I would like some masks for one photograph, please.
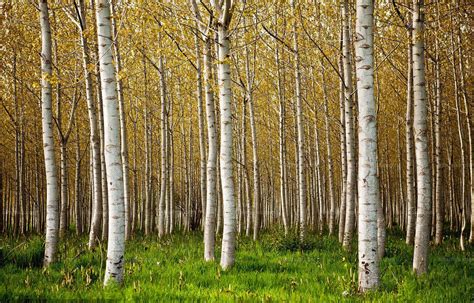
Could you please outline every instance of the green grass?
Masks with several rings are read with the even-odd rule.
[[[284,237],[278,232],[267,232],[257,244],[245,238],[238,239],[236,266],[227,272],[221,271],[217,262],[204,262],[201,257],[203,253],[202,237],[199,233],[185,235],[179,234],[159,240],[155,237],[139,237],[127,243],[125,283],[122,288],[115,286],[102,288],[105,263],[105,245],[93,252],[87,251],[86,238],[71,237],[61,243],[58,262],[46,270],[41,267],[43,249],[41,237],[18,239],[2,238],[0,243],[0,301],[35,299],[117,300],[124,301],[235,301],[251,302],[255,301],[276,302],[284,301],[341,302],[347,301],[398,302],[472,302],[474,298],[474,251],[471,246],[467,252],[459,252],[456,239],[447,239],[444,245],[431,249],[429,274],[418,279],[411,273],[412,251],[397,234],[389,235],[386,257],[381,263],[382,285],[378,291],[363,295],[357,294],[356,253],[345,253],[335,238],[310,235],[302,246],[294,235]]]

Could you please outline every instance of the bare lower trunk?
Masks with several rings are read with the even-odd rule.
[[[359,290],[363,292],[377,288],[380,282],[379,265],[379,258],[377,254],[378,242],[377,213],[381,206],[380,202],[379,183],[377,171],[377,123],[374,93],[373,34],[373,0],[357,0],[356,36],[355,47],[357,60],[356,65],[359,117],[359,155],[358,192],[359,196],[358,239],[358,254]]]
[[[304,126],[303,105],[301,93],[301,78],[300,61],[298,47],[298,38],[297,34],[296,17],[293,24],[293,42],[295,66],[294,70],[295,74],[295,88],[296,110],[297,143],[298,175],[298,194],[299,216],[299,231],[300,239],[303,240],[305,236],[306,230],[306,185],[304,147]],[[296,16],[295,0],[291,1],[293,13]]]
[[[408,32],[409,39],[408,58],[407,90],[407,100],[406,121],[405,119],[406,127],[406,174],[407,208],[407,219],[406,244],[413,245],[414,241],[416,217],[416,202],[415,198],[414,169],[415,162],[414,159],[413,123],[412,116],[413,118],[413,64],[412,33],[410,29]]]
[[[325,130],[326,138],[327,156],[328,176],[329,198],[329,233],[330,235],[334,234],[336,211],[336,204],[334,194],[333,180],[334,180],[333,172],[332,151],[330,135],[330,127],[329,116],[328,101],[327,88],[325,84],[325,68],[323,63],[321,61],[321,68],[323,83],[323,96],[324,100],[325,122]]]
[[[424,28],[424,0],[413,0],[413,6],[413,74],[414,96],[414,128],[416,159],[417,191],[417,215],[415,237],[415,245],[413,263],[413,269],[417,275],[425,274],[428,269],[428,255],[430,235],[431,211],[431,198],[432,194],[431,183],[431,176],[429,160],[429,147],[427,133],[427,111],[426,88],[424,57],[424,40],[423,36]]]
[[[120,285],[123,281],[125,244],[125,220],[123,170],[121,154],[120,139],[120,119],[119,106],[117,98],[116,83],[116,77],[111,50],[112,36],[110,9],[110,3],[106,0],[98,0],[96,10],[97,28],[97,32],[99,51],[102,95],[104,102],[103,110],[104,122],[104,153],[107,175],[109,204],[107,257],[104,284],[105,286],[112,280]]]
[[[58,243],[59,222],[58,205],[58,192],[56,166],[54,147],[52,107],[51,93],[52,93],[50,80],[52,75],[51,58],[51,31],[50,27],[48,6],[46,0],[39,0],[40,13],[41,35],[42,48],[41,53],[41,69],[42,73],[41,88],[42,127],[43,131],[43,144],[45,163],[47,188],[46,186],[47,207],[46,216],[46,237],[45,241],[44,266],[48,266],[55,261]]]
[[[353,92],[352,85],[352,67],[350,47],[350,29],[349,16],[350,14],[348,0],[345,0],[342,5],[343,17],[343,59],[344,75],[345,123],[345,135],[347,159],[346,198],[345,197],[346,208],[345,227],[344,232],[343,247],[349,251],[352,240],[355,222],[355,193],[354,193],[356,178],[356,174],[354,137],[352,96]]]
[[[235,261],[236,233],[236,219],[234,197],[232,150],[233,142],[232,137],[232,100],[230,61],[229,25],[232,15],[233,8],[230,1],[226,1],[224,5],[216,5],[216,10],[219,11],[218,34],[218,80],[220,107],[221,142],[220,149],[220,167],[223,205],[223,231],[221,260],[220,265],[224,270],[233,266]]]
[[[435,148],[436,177],[435,190],[436,221],[435,242],[438,245],[442,243],[443,233],[444,209],[443,203],[444,199],[442,189],[442,162],[441,155],[442,157],[441,148],[441,133],[440,118],[442,110],[441,107],[441,96],[442,92],[441,83],[441,65],[440,61],[438,40],[435,38],[435,60],[436,94],[434,118]],[[437,15],[438,29],[441,29],[439,18],[439,8],[437,3]]]
[[[112,18],[111,17],[113,44],[116,65],[115,66],[115,70],[117,78],[117,92],[119,108],[120,129],[121,147],[121,154],[123,170],[124,196],[125,218],[125,238],[130,239],[131,223],[129,189],[129,170],[128,147],[126,120],[125,109],[123,84],[120,75],[122,68],[120,49],[117,34],[116,19],[114,7],[114,1],[110,3]]]

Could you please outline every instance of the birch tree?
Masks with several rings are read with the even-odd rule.
[[[350,14],[348,0],[345,0],[342,5],[343,25],[343,58],[344,84],[345,134],[347,170],[346,187],[346,195],[345,199],[346,207],[345,228],[344,232],[343,247],[349,250],[352,239],[354,227],[355,213],[355,195],[354,190],[356,179],[356,175],[354,138],[352,98],[353,91],[352,86],[352,69],[350,39],[350,29],[349,16]]]
[[[413,262],[413,270],[419,275],[427,272],[428,266],[428,254],[430,235],[431,211],[431,176],[429,158],[429,148],[427,132],[427,105],[424,54],[424,0],[413,0],[413,76],[414,98],[414,126],[416,169],[417,195],[417,208],[415,238],[415,244]]]
[[[41,101],[42,115],[43,145],[46,174],[46,196],[47,200],[46,221],[46,237],[45,241],[44,266],[48,266],[55,261],[57,251],[59,230],[59,216],[58,205],[59,203],[57,179],[57,167],[54,148],[53,125],[52,102],[52,91],[51,84],[52,70],[51,31],[49,19],[49,12],[47,0],[39,0],[41,34],[41,41],[42,45],[41,52]]]
[[[107,285],[112,279],[120,285],[123,281],[125,242],[125,223],[123,169],[121,156],[120,131],[120,116],[117,95],[116,77],[112,55],[112,32],[110,4],[108,0],[98,0],[96,8],[97,33],[100,63],[101,85],[104,104],[103,108],[104,118],[104,130],[105,158],[108,186],[109,216],[107,258],[104,285]]]
[[[96,106],[93,97],[93,84],[90,69],[91,60],[87,36],[87,20],[85,17],[85,5],[84,0],[79,0],[79,5],[76,9],[76,18],[70,11],[65,10],[69,17],[79,29],[81,49],[82,49],[82,62],[84,73],[84,78],[86,94],[86,98],[89,122],[89,138],[91,150],[91,168],[92,172],[91,185],[93,189],[92,198],[92,210],[88,245],[90,250],[95,247],[101,229],[102,207],[102,193],[100,184],[102,183],[101,173],[100,150],[100,144]]]
[[[115,69],[117,80],[117,93],[119,109],[121,154],[123,170],[124,196],[125,218],[125,235],[126,239],[129,239],[131,230],[130,223],[130,209],[129,186],[129,168],[127,134],[124,97],[124,92],[123,83],[120,75],[122,68],[122,63],[119,42],[117,36],[118,36],[115,12],[114,1],[111,1],[110,5],[112,17],[111,19],[112,29],[113,47],[115,59]]]
[[[232,138],[232,94],[231,83],[230,60],[230,50],[229,27],[232,17],[235,5],[235,0],[229,0],[219,1],[213,0],[212,5],[217,14],[217,26],[218,40],[217,44],[218,54],[218,85],[219,89],[221,138],[220,151],[220,168],[223,204],[223,231],[221,260],[220,264],[223,269],[227,269],[233,266],[235,259],[236,233],[236,219],[234,195],[232,152],[233,143]]]
[[[358,256],[359,290],[363,292],[377,288],[380,282],[379,265],[377,253],[377,209],[380,197],[379,190],[379,183],[377,169],[377,123],[374,93],[374,69],[373,46],[373,17],[374,9],[372,0],[356,0],[356,26],[355,53],[359,115],[358,117],[359,125],[358,186],[359,201],[358,230]]]
[[[300,58],[298,48],[298,40],[296,20],[296,0],[291,0],[292,11],[295,18],[293,21],[293,48],[294,58],[295,88],[296,114],[297,149],[298,177],[298,193],[299,215],[299,231],[300,239],[303,240],[305,236],[306,226],[306,193],[304,147],[304,124],[302,107],[301,84],[301,79]]]
[[[201,37],[204,42],[204,46],[202,55],[203,63],[203,70],[206,111],[208,145],[206,171],[206,205],[204,229],[204,259],[207,261],[214,260],[215,239],[216,219],[216,189],[217,167],[217,128],[215,114],[214,93],[212,89],[213,82],[212,61],[211,57],[212,53],[211,49],[212,45],[211,26],[213,26],[215,21],[212,15],[209,18],[209,22],[205,23],[199,11],[197,4],[195,0],[191,0],[191,3]]]

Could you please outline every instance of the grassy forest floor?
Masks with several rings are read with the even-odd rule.
[[[88,239],[72,237],[60,243],[59,261],[48,269],[42,269],[43,242],[39,236],[23,239],[0,238],[0,301],[35,299],[63,299],[96,300],[109,299],[123,301],[263,301],[267,302],[292,301],[334,302],[349,301],[406,302],[472,302],[474,298],[474,250],[472,246],[464,253],[459,251],[457,238],[448,238],[442,246],[431,249],[429,271],[427,276],[417,278],[411,273],[412,259],[412,249],[405,244],[401,233],[391,233],[388,238],[386,255],[381,264],[382,286],[379,291],[363,295],[357,294],[356,252],[345,253],[335,238],[309,235],[307,243],[299,244],[296,236],[283,237],[279,232],[266,232],[256,244],[245,237],[238,240],[236,266],[227,272],[221,271],[217,262],[206,263],[202,259],[203,246],[201,234],[173,235],[159,241],[156,237],[138,237],[127,243],[126,253],[125,283],[123,289],[113,286],[103,289],[102,284],[105,267],[105,245],[101,245],[95,252],[88,252],[86,244]]]

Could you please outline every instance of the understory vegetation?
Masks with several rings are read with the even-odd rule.
[[[362,295],[357,293],[357,252],[346,253],[335,238],[310,234],[305,242],[301,244],[296,233],[290,233],[287,237],[277,230],[266,232],[257,243],[245,237],[238,239],[237,255],[235,267],[227,271],[222,271],[217,262],[205,262],[202,258],[203,249],[202,236],[198,233],[171,235],[160,240],[156,237],[137,237],[127,243],[124,287],[120,288],[113,285],[103,288],[106,253],[104,242],[93,252],[88,251],[86,238],[69,237],[62,242],[59,249],[58,262],[46,269],[42,269],[43,251],[43,241],[42,237],[16,238],[0,238],[0,301],[35,299],[69,299],[96,300],[109,299],[121,301],[179,300],[190,301],[252,301],[269,302],[292,301],[314,301],[333,302],[349,301],[406,302],[472,302],[474,298],[474,249],[470,246],[466,252],[459,252],[456,235],[448,236],[441,246],[431,248],[429,274],[418,278],[412,272],[412,248],[405,244],[401,232],[391,232],[388,238],[385,256],[381,262],[381,289]]]

